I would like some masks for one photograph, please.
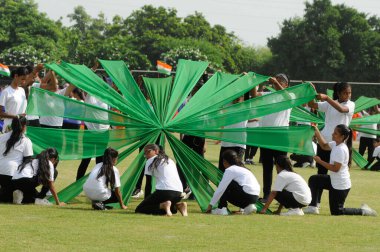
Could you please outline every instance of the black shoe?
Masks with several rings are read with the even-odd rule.
[[[105,205],[106,210],[112,210],[114,207],[113,206]]]
[[[92,204],[93,209],[96,210],[106,210],[106,208],[103,202],[95,201],[93,201]]]

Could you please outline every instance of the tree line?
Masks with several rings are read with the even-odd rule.
[[[0,6],[0,62],[11,65],[26,64],[40,62],[48,62],[60,60],[91,66],[96,58],[125,61],[131,69],[154,69],[156,60],[161,59],[174,66],[179,58],[210,61],[209,72],[220,71],[234,73],[252,71],[264,74],[272,74],[278,72],[284,72],[294,79],[313,80],[341,80],[378,82],[380,78],[380,19],[376,16],[370,16],[344,5],[332,5],[331,0],[317,0],[305,3],[304,16],[291,18],[283,21],[279,35],[269,38],[267,47],[257,47],[245,44],[232,32],[220,25],[211,25],[202,13],[196,12],[183,18],[178,17],[176,9],[146,5],[134,11],[127,17],[115,16],[109,22],[101,12],[95,18],[90,16],[83,7],[77,5],[68,16],[71,21],[71,26],[64,26],[61,20],[52,20],[44,13],[39,12],[37,4],[32,0],[2,0]]]

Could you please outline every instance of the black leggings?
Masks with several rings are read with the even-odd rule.
[[[91,161],[91,158],[83,158],[78,168],[77,173],[76,180],[78,180],[84,176],[89,165]],[[103,162],[103,156],[98,156],[100,157],[96,157],[96,164]]]
[[[241,208],[244,208],[251,204],[255,204],[258,199],[258,195],[253,195],[249,194],[244,191],[242,186],[240,186],[237,182],[233,180],[228,186],[223,194],[220,199],[219,202],[218,208],[220,208],[227,207],[228,203],[228,202],[232,204]]]
[[[249,159],[253,159],[253,158],[255,155],[258,149],[258,147],[256,146],[251,146],[247,145],[246,147],[245,154],[245,160]]]
[[[362,155],[364,155],[366,149],[368,149],[368,153],[367,151],[368,156],[367,159],[369,163],[372,163],[374,159],[373,154],[374,150],[374,146],[373,144],[375,139],[366,137],[360,137],[359,152]]]
[[[277,192],[277,194],[275,198],[278,202],[286,208],[302,208],[306,206],[300,203],[294,198],[293,193],[292,193],[288,191],[284,190],[280,192]]]
[[[171,201],[171,207],[170,209],[173,214],[178,212],[177,211],[176,205],[181,199],[181,192],[169,190],[156,190],[155,192],[144,199],[137,207],[135,211],[137,213],[149,214],[158,215],[166,215],[166,211],[162,209],[160,209],[160,204],[166,201]]]
[[[322,174],[317,174],[319,175],[314,175],[310,177],[308,183],[311,190],[312,196],[312,200],[310,206],[317,207],[317,200],[319,196],[320,191],[324,189],[329,190],[329,199],[330,211],[331,215],[362,215],[362,209],[358,208],[344,208],[345,200],[350,190],[351,189],[341,190],[337,190],[332,187],[330,175]]]
[[[36,177],[32,177],[34,178],[22,178],[14,180],[12,180],[12,182],[14,190],[19,190],[23,192],[23,198],[22,203],[25,204],[35,203],[35,199],[36,199],[38,193],[36,189],[37,186],[39,185]]]
[[[13,191],[12,180],[12,176],[4,175],[0,175],[0,187],[1,185],[0,192],[0,202],[7,203],[12,203],[13,199]]]

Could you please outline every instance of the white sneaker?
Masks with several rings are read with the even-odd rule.
[[[252,212],[256,212],[257,210],[256,206],[254,205],[256,204],[252,204],[248,205],[248,206],[244,208],[243,214],[248,215],[252,213]]]
[[[16,204],[22,204],[23,196],[23,192],[20,190],[17,190],[13,191],[13,203]]]
[[[220,208],[213,209],[211,212],[211,214],[216,215],[228,215],[228,211],[226,207],[224,207],[220,209]]]
[[[304,208],[303,211],[305,214],[314,214],[318,215],[319,213],[319,209],[317,207],[313,206],[308,206]]]
[[[44,198],[45,199],[36,198],[35,200],[35,204],[38,205],[52,205],[52,203],[46,199]]]
[[[311,165],[309,162],[306,162],[302,164],[302,168],[305,168]]]
[[[362,211],[362,215],[365,216],[377,216],[377,212],[369,207],[367,204],[362,204],[361,207]]]
[[[138,190],[140,191],[136,191],[132,196],[132,198],[135,198],[136,199],[141,197],[144,196],[144,191],[142,190]]]
[[[186,193],[187,192],[183,192],[184,196],[182,198],[185,200],[189,198],[192,193],[191,189],[190,191]]]
[[[284,216],[303,216],[304,214],[303,210],[300,208],[296,208],[292,209],[289,209],[288,212],[282,213],[279,215]]]
[[[314,159],[310,166],[312,168],[316,168],[316,162]]]
[[[52,196],[52,194],[50,190],[46,193],[47,198],[48,197]]]

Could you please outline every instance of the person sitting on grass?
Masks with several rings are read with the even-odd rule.
[[[380,171],[380,138],[378,138],[373,141],[374,149],[372,156],[373,156],[373,160],[372,158],[370,163],[369,161],[365,168],[366,169],[370,168],[371,171]],[[376,158],[377,162],[375,163],[371,166],[371,165]]]
[[[48,148],[39,154],[38,154],[35,159],[29,158],[24,161],[18,168],[16,172],[12,177],[13,193],[13,203],[18,204],[27,204],[34,203],[40,205],[52,205],[48,200],[38,198],[38,193],[36,189],[37,186],[41,185],[45,186],[49,188],[55,200],[57,205],[62,206],[66,204],[60,201],[56,192],[54,184],[54,172],[59,160],[58,151],[54,148]]]
[[[182,198],[183,189],[175,163],[167,156],[162,148],[155,144],[147,144],[144,149],[144,154],[147,159],[145,166],[145,175],[152,176],[156,179],[156,190],[142,201],[137,207],[135,211],[137,213],[172,216],[172,214],[177,212],[177,210],[184,216],[188,216],[186,202],[180,202]]]
[[[112,148],[108,147],[104,152],[103,158],[103,162],[96,164],[83,186],[83,189],[87,197],[92,201],[92,205],[93,209],[98,210],[105,210],[113,207],[108,207],[104,204],[119,202],[121,209],[127,209],[123,202],[122,195],[120,191],[120,186],[121,186],[119,173],[118,169],[114,166],[117,162],[118,158],[118,152]]]
[[[278,208],[274,213],[286,216],[300,215],[304,215],[302,208],[310,204],[311,200],[311,192],[305,180],[298,174],[293,171],[291,163],[289,159],[286,155],[281,155],[283,156],[278,156],[275,160],[275,164],[278,175],[274,184],[273,189],[270,194],[268,200],[263,208],[260,213],[264,214],[271,204],[275,198],[280,204]],[[290,210],[285,213],[281,213],[283,207],[287,208]]]
[[[245,168],[236,151],[231,150],[227,150],[222,154],[223,164],[225,171],[223,177],[211,200],[206,212],[207,213],[222,215],[228,215],[227,206],[228,202],[243,209],[243,214],[249,214],[257,210],[255,204],[259,197],[260,190],[260,186],[256,178],[251,171]],[[216,205],[219,200],[218,208],[212,210],[212,207]]]
[[[315,134],[322,149],[327,151],[331,151],[329,163],[322,160],[318,155],[313,158],[321,165],[330,171],[330,175],[324,174],[320,174],[314,175],[309,178],[309,185],[312,195],[312,200],[310,205],[304,209],[304,213],[311,214],[319,214],[319,210],[317,207],[317,200],[321,191],[324,189],[329,190],[329,202],[331,215],[358,215],[375,216],[377,215],[376,211],[364,204],[359,208],[345,208],[344,204],[351,187],[351,183],[349,169],[351,162],[352,132],[345,124],[338,124],[335,128],[332,135],[332,142],[326,142],[316,126],[315,128]]]

